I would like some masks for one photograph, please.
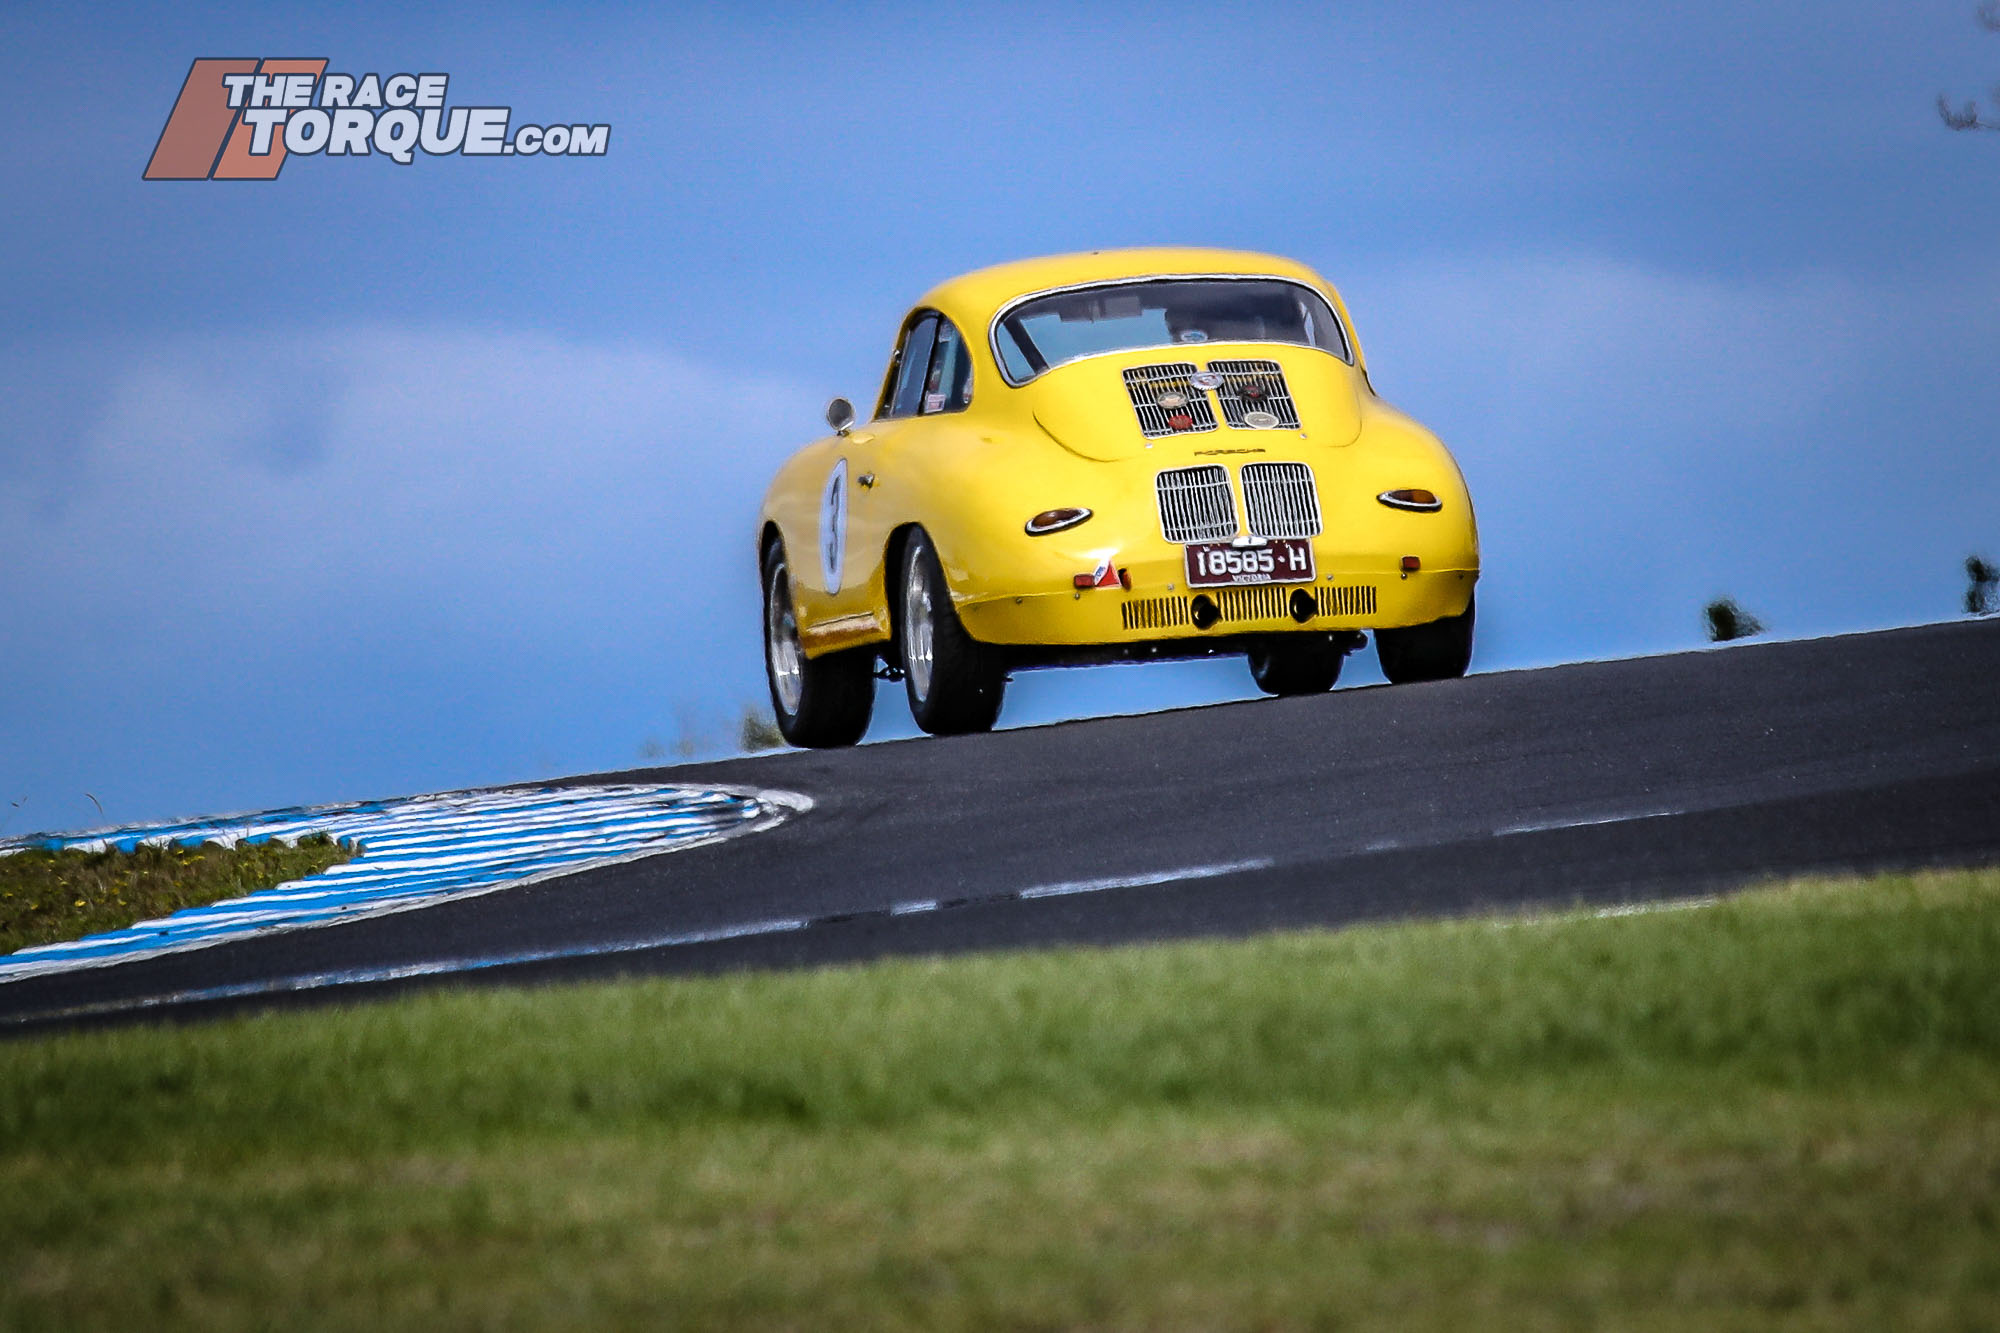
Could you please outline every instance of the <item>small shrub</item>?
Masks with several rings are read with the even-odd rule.
[[[1732,598],[1722,597],[1708,603],[1704,611],[1709,639],[1714,642],[1725,642],[1756,635],[1764,630],[1764,626],[1758,618],[1742,608]]]
[[[754,704],[745,706],[740,723],[740,740],[742,749],[750,754],[784,747],[786,743],[774,720],[767,717],[764,711]]]
[[[1969,582],[1964,601],[1965,613],[1971,615],[1989,615],[2000,609],[2000,568],[1977,555],[1969,555],[1964,565]]]

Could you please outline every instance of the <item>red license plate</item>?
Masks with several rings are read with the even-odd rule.
[[[1185,548],[1186,576],[1189,587],[1274,583],[1309,582],[1315,578],[1313,552],[1309,539],[1268,539],[1264,545],[1239,547],[1229,542],[1210,542],[1190,545]]]

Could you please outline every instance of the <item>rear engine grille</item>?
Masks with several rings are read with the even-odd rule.
[[[1215,600],[1223,622],[1290,618],[1286,603],[1295,585],[1270,584],[1219,588],[1210,594]]]
[[[1276,428],[1297,429],[1300,423],[1280,367],[1275,361],[1259,359],[1212,360],[1207,369],[1223,377],[1223,383],[1217,391],[1227,423],[1233,427],[1244,428],[1249,412],[1263,411],[1276,418]]]
[[[1120,608],[1123,627],[1127,631],[1136,629],[1155,630],[1190,625],[1189,599],[1182,597],[1161,597],[1126,601]]]
[[[1377,608],[1376,589],[1372,586],[1359,586],[1343,587],[1321,586],[1314,590],[1320,616],[1351,616],[1373,615]]]
[[[1189,386],[1187,379],[1197,371],[1193,363],[1169,363],[1129,368],[1123,371],[1123,378],[1144,436],[1151,438],[1180,433],[1214,431],[1216,423],[1208,395]],[[1159,398],[1175,394],[1183,401],[1179,407],[1161,406]],[[1176,425],[1172,419],[1176,413],[1184,414],[1185,425]]]
[[[1208,594],[1216,604],[1221,624],[1278,620],[1292,623],[1288,601],[1297,585],[1255,585],[1215,589]],[[1120,605],[1123,629],[1156,631],[1191,626],[1191,597],[1169,596],[1128,600]],[[1311,589],[1319,617],[1352,617],[1374,615],[1377,604],[1376,588],[1369,586],[1330,587],[1321,586]]]
[[[1323,530],[1312,472],[1304,463],[1247,463],[1241,470],[1246,515],[1251,533],[1266,538],[1306,538],[1316,536]]]
[[[1162,471],[1156,477],[1156,489],[1163,534],[1168,542],[1185,543],[1226,539],[1238,534],[1238,521],[1225,468],[1211,464]]]

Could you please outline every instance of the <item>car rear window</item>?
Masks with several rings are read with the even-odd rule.
[[[1190,347],[1213,342],[1276,342],[1315,347],[1351,361],[1348,340],[1324,297],[1305,285],[1280,279],[1218,277],[1155,279],[1099,285],[1034,296],[1007,308],[996,318],[993,333],[995,351],[1010,381],[1020,384],[1068,361],[1109,352],[1155,347]]]

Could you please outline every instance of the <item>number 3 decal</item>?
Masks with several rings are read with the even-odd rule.
[[[829,595],[839,593],[842,583],[847,515],[846,491],[847,459],[841,458],[833,467],[822,495],[820,518],[820,547],[825,589]]]

